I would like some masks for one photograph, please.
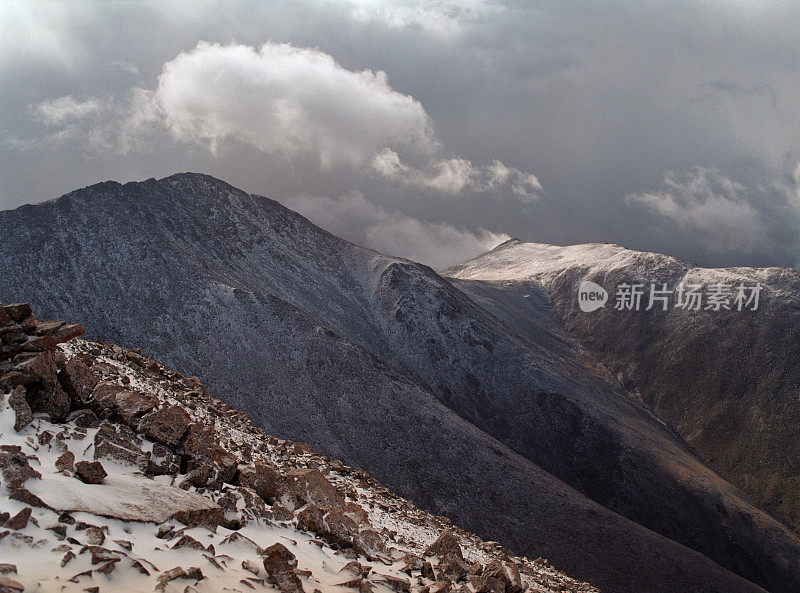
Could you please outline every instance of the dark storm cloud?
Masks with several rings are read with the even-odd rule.
[[[345,237],[439,265],[470,256],[508,235],[548,242],[606,241],[671,253],[708,264],[798,265],[800,258],[798,178],[795,173],[800,157],[800,45],[800,4],[773,2],[566,3],[422,2],[238,3],[2,4],[0,60],[2,123],[0,208],[43,200],[103,179],[135,180],[187,170],[208,172],[251,191],[279,198]],[[264,119],[260,104],[271,105],[273,119]]]

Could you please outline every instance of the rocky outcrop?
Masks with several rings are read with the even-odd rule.
[[[137,353],[111,345],[74,342],[36,354],[45,356],[32,365],[12,361],[1,374],[0,407],[14,413],[1,414],[0,471],[12,512],[0,513],[0,556],[23,566],[21,559],[36,557],[37,571],[21,570],[15,576],[23,586],[93,592],[110,576],[133,583],[134,590],[168,591],[175,587],[190,592],[202,581],[208,590],[276,587],[283,593],[308,593],[346,587],[366,593],[379,589],[444,593],[473,586],[479,592],[518,593],[526,588],[540,592],[594,590],[551,569],[523,559],[513,561],[525,569],[520,590],[507,551],[484,546],[476,536],[468,534],[392,495],[369,475],[327,458],[303,445],[277,439],[254,427],[247,417],[209,395],[197,379],[186,379]],[[54,380],[68,399],[67,410],[46,408],[28,396],[28,387]],[[152,561],[156,551],[161,560],[173,551],[183,564]],[[72,512],[87,513],[95,518],[76,520]],[[409,558],[401,572],[394,566],[401,558]],[[447,569],[453,557],[459,562],[457,570]]]

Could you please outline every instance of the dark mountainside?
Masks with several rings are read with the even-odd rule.
[[[559,247],[511,241],[480,257],[449,270],[448,274],[463,279],[459,285],[469,293],[490,286],[510,299],[533,283],[547,293],[559,318],[571,334],[612,372],[627,390],[650,407],[660,419],[676,429],[713,469],[794,527],[800,527],[800,359],[800,271],[780,268],[755,269],[751,268],[706,269],[660,254],[638,252],[611,245]],[[672,307],[665,311],[614,311],[611,307],[585,314],[577,306],[576,296],[579,283],[587,278],[601,284],[612,293],[618,282],[638,282],[661,285],[728,283],[763,286],[758,311],[686,311]]]
[[[98,184],[47,203],[0,213],[0,300],[29,300],[46,315],[83,322],[89,335],[151,352],[186,374],[198,375],[224,400],[249,414],[257,424],[274,434],[306,442],[350,464],[364,468],[396,492],[428,510],[449,516],[460,525],[526,554],[547,556],[556,566],[607,591],[756,591],[755,587],[721,569],[708,558],[773,592],[800,589],[800,542],[795,534],[747,501],[696,458],[680,438],[593,369],[591,358],[562,331],[541,292],[532,292],[537,330],[522,335],[429,268],[357,247],[328,234],[272,200],[244,193],[208,176],[184,174],[157,181]]]

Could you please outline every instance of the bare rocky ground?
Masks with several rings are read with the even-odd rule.
[[[182,376],[135,350],[74,339],[83,332],[81,326],[36,320],[27,304],[0,307],[0,593],[27,591],[142,591],[179,592],[277,590],[286,593],[338,591],[448,593],[507,593],[573,591],[589,592],[598,590],[568,577],[540,558],[533,560],[512,555],[494,542],[485,542],[393,494],[366,473],[319,454],[306,445],[272,437],[252,425],[247,416],[208,394],[198,378]]]

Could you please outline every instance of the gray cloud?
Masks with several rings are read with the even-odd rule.
[[[461,229],[489,229],[526,239],[555,242],[611,241],[642,249],[662,250],[706,264],[795,265],[798,261],[797,220],[791,202],[794,169],[800,160],[800,49],[795,42],[800,19],[798,2],[507,2],[379,2],[302,0],[270,3],[230,2],[222,10],[211,2],[183,3],[0,4],[0,73],[5,83],[1,88],[0,208],[45,199],[108,177],[126,181],[188,170],[206,171],[248,190],[287,200],[295,196],[345,196],[356,190],[376,208],[423,222],[433,221]],[[292,136],[292,126],[266,127],[248,92],[274,103],[277,97],[295,97],[288,82],[275,93],[253,85],[238,87],[249,127],[221,107],[236,96],[207,83],[223,56],[197,50],[201,39],[218,48],[240,47],[250,63],[275,65],[259,56],[259,48],[286,45],[329,58],[345,79],[368,71],[379,87],[378,72],[385,72],[385,92],[410,100],[425,120],[427,139],[407,141],[365,116],[364,123],[347,118],[348,106],[324,103],[332,91],[322,90],[320,112],[298,99],[310,131]],[[663,181],[669,172],[684,185],[697,170],[715,171],[744,189],[692,201]],[[175,89],[163,106],[157,98],[165,66],[179,57],[207,77]],[[750,221],[744,233],[709,232],[714,204],[720,220]],[[510,172],[506,183],[488,187],[495,159]],[[274,150],[262,131],[285,133],[288,145]],[[355,221],[336,228],[349,239],[364,238]],[[334,129],[323,132],[317,113],[326,113]],[[184,119],[166,120],[166,104]],[[32,106],[50,106],[49,116]],[[650,195],[649,202],[626,197]],[[340,93],[337,104],[354,95]]]

